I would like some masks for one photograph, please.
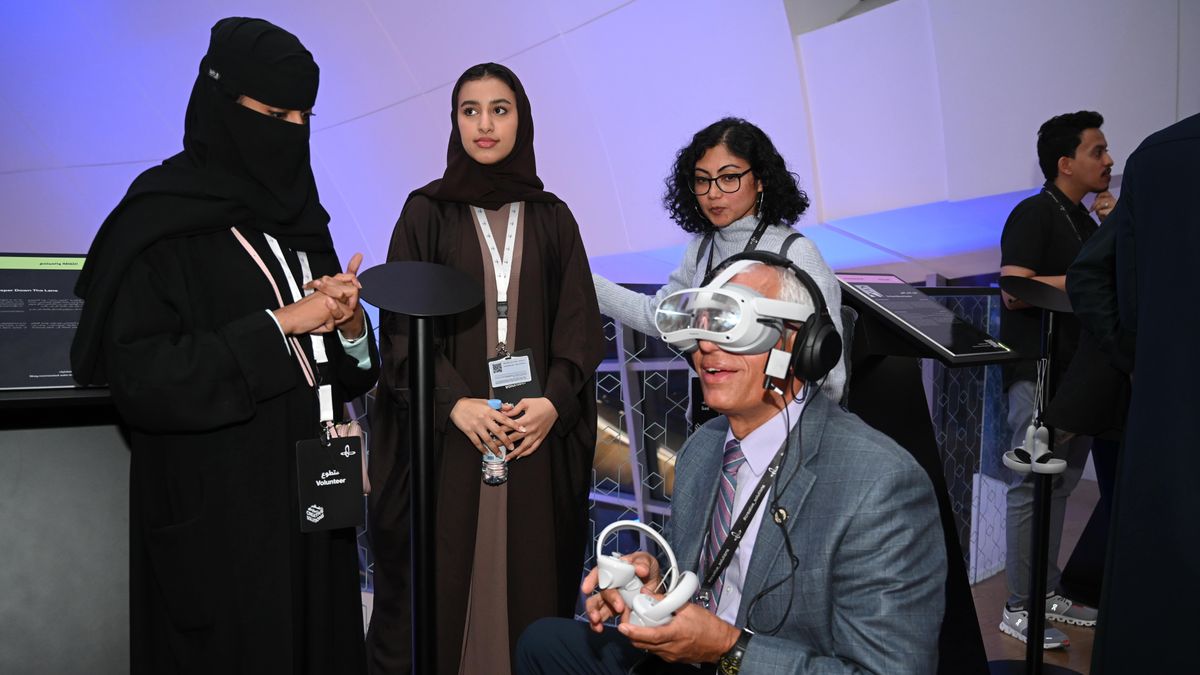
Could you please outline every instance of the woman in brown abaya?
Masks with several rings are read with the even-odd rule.
[[[482,307],[439,322],[435,331],[437,528],[436,656],[440,673],[507,673],[514,643],[526,626],[540,617],[573,615],[587,537],[588,492],[596,434],[594,372],[602,357],[602,328],[584,246],[568,205],[546,190],[536,173],[531,108],[520,81],[506,67],[490,63],[471,67],[459,78],[452,93],[451,130],[444,176],[411,194],[394,229],[388,261],[415,260],[445,264],[472,276],[486,291]],[[383,312],[381,320],[382,375],[371,417],[373,431],[371,533],[376,557],[374,609],[367,641],[372,672],[405,673],[411,669],[409,486],[407,318]],[[487,406],[494,393],[488,360],[528,350],[538,396],[527,396],[498,411]],[[481,453],[499,446],[509,449],[508,482],[494,487],[481,482]]]

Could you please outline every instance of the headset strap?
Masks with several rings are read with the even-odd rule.
[[[802,233],[794,232],[785,239],[785,240],[779,252],[780,255],[787,257],[793,243],[798,239],[803,237]]]
[[[695,263],[697,268],[699,267],[706,249],[709,251],[708,269],[711,269],[712,263],[712,253],[711,248],[714,232],[710,231],[704,235],[703,239],[697,250],[696,259]]]

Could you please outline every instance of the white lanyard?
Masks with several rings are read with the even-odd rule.
[[[301,286],[312,280],[312,275],[306,252],[296,251],[301,266],[302,276],[302,283],[297,283],[284,256],[279,242],[269,234],[264,233],[264,237],[280,265],[287,280],[293,302],[298,302],[307,295],[313,293],[312,289],[307,289],[302,296]],[[318,388],[318,395],[321,423],[332,422],[334,418],[331,385],[327,384],[320,384]],[[315,334],[310,335],[314,358],[318,365],[325,364],[328,360],[323,337]]]
[[[506,231],[503,258],[498,250],[485,211],[479,207],[473,207],[478,222],[491,255],[497,290],[497,329],[498,349],[507,352],[508,304],[507,300],[517,229],[520,202],[513,202],[510,206],[510,211]]]

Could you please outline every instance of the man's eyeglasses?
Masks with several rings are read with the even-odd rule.
[[[692,178],[691,189],[694,195],[701,196],[708,194],[714,181],[720,191],[726,193],[732,193],[737,192],[740,188],[740,182],[741,178],[753,170],[749,169],[740,173],[721,174],[714,178],[697,175]]]

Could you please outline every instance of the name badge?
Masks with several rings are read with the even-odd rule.
[[[495,397],[506,403],[516,404],[524,398],[535,398],[543,396],[532,359],[532,349],[521,349],[508,356],[489,359],[487,363],[491,385]]]
[[[364,523],[361,459],[362,448],[359,437],[352,437],[304,440],[297,443],[296,452],[300,531],[311,532],[360,526]]]
[[[532,380],[531,362],[529,356],[525,355],[519,356],[515,355],[489,361],[489,371],[492,388],[505,388],[526,383]]]

